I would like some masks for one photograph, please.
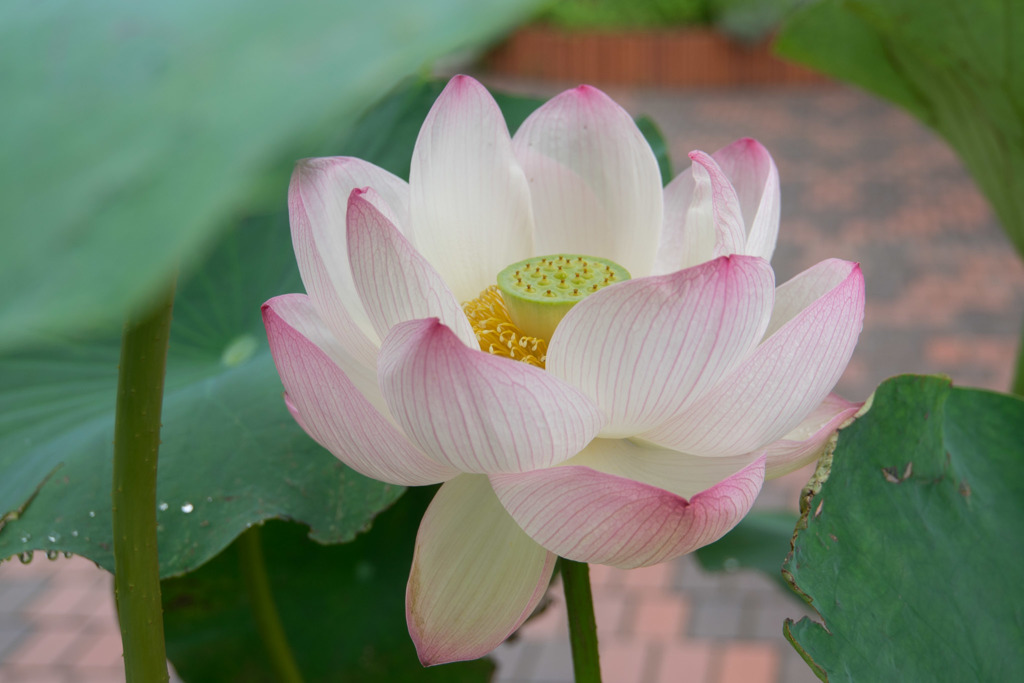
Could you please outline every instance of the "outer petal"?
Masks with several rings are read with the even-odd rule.
[[[423,124],[413,153],[410,177],[413,242],[449,285],[459,301],[470,300],[494,281],[496,274],[508,264],[527,257],[532,253],[533,222],[526,179],[513,154],[510,137],[500,109],[483,86],[468,76],[455,76],[438,98]]]
[[[500,501],[526,533],[547,549],[569,559],[628,568],[652,565],[686,553],[719,539],[750,510],[763,482],[765,457],[746,458],[746,465],[737,470],[738,459],[725,468],[711,460],[662,451],[645,452],[643,448],[624,441],[597,440],[585,451],[564,466],[519,474],[493,474],[489,478]],[[692,490],[694,480],[705,484],[715,473],[729,475],[687,500],[679,492]],[[632,479],[618,473],[656,480],[657,484]]]
[[[863,404],[850,402],[835,394],[830,394],[821,405],[809,414],[798,426],[783,437],[767,446],[767,478],[771,479],[790,473],[819,458],[833,435],[850,422]]]
[[[288,294],[275,297],[266,302],[263,307],[265,321],[268,308],[286,324],[326,354],[340,369],[354,386],[373,406],[379,412],[387,416],[387,408],[377,382],[376,367],[376,348],[368,366],[360,356],[361,347],[350,344],[348,339],[339,339],[321,317],[311,297],[301,294]]]
[[[768,324],[774,298],[774,275],[767,262],[759,258],[735,256],[722,258],[667,275],[632,280],[597,292],[576,305],[561,321],[551,340],[547,361],[548,372],[583,390],[603,411],[607,422],[600,435],[607,437],[632,436],[666,422],[734,368],[756,346]]]
[[[367,162],[352,158],[336,157],[301,160],[295,167],[289,189],[289,210],[293,244],[305,288],[314,302],[323,319],[337,336],[350,339],[364,361],[373,357],[379,340],[373,329],[356,293],[349,266],[345,234],[346,214],[349,195],[357,187],[374,186],[382,203],[386,203],[400,224],[408,218],[408,186],[401,179]]]
[[[465,472],[516,472],[552,466],[579,452],[602,427],[598,408],[578,390],[539,368],[468,348],[449,329],[434,319],[409,321],[396,325],[382,344],[378,374],[382,392],[393,415],[409,437],[435,459]]]
[[[706,262],[717,256],[745,253],[746,235],[739,199],[729,179],[713,158],[704,152],[694,151],[689,156],[694,164],[665,188],[666,220],[662,231],[655,272],[664,273]]]
[[[350,198],[347,217],[349,254],[355,286],[377,334],[383,339],[393,325],[408,320],[435,316],[454,331],[464,344],[477,348],[478,344],[475,334],[462,308],[437,272],[411,245],[373,201],[374,190],[354,190]]]
[[[286,392],[289,411],[300,416],[299,423],[311,436],[346,464],[366,476],[393,484],[420,485],[444,481],[456,475],[457,471],[433,461],[417,450],[370,402],[332,359],[332,349],[326,341],[332,338],[324,325],[317,327],[309,317],[299,323],[295,307],[289,307],[289,297],[280,297],[263,304],[263,315],[272,354]]]
[[[824,400],[846,367],[862,327],[864,311],[864,280],[858,264],[830,259],[815,266],[777,289],[775,310],[767,332],[770,336],[737,369],[678,416],[660,427],[642,435],[644,439],[678,450],[705,456],[717,456],[756,451],[793,429]]]
[[[541,106],[520,127],[513,140],[515,151],[529,179],[536,227],[536,254],[548,254],[562,252],[590,254],[613,259],[628,269],[635,278],[651,273],[662,219],[662,206],[660,173],[652,151],[630,116],[604,93],[589,86],[580,86],[563,93]]]
[[[478,658],[488,653],[514,632],[533,611],[547,588],[556,557],[529,538],[502,508],[485,477],[477,475],[462,475],[444,484],[431,503],[420,524],[406,597],[408,626],[421,662],[428,665]]]
[[[730,181],[736,192],[741,208],[747,234],[746,245],[743,253],[771,260],[775,248],[779,227],[781,201],[778,169],[768,151],[757,141],[750,138],[743,138],[715,152],[713,157]]]

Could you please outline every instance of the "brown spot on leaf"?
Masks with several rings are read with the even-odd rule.
[[[906,464],[901,474],[898,468],[894,466],[881,468],[883,476],[887,482],[897,484],[901,483],[911,477],[913,473],[913,464],[912,461]]]

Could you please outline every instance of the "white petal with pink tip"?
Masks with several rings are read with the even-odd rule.
[[[378,367],[380,386],[391,412],[410,439],[436,460],[465,472],[515,472],[549,467],[567,459],[584,447],[602,427],[599,409],[577,389],[537,367],[468,348],[450,330],[433,318],[396,324],[382,344]]]
[[[678,176],[665,190],[665,202],[669,209],[668,217],[674,224],[666,223],[661,234],[661,244],[658,251],[656,273],[670,272],[708,261],[718,256],[745,253],[746,234],[738,197],[727,177],[712,157],[701,151],[693,151],[689,156],[693,163],[690,169]]]
[[[846,367],[862,327],[864,307],[864,280],[858,264],[836,260],[823,262],[796,278],[797,285],[781,285],[776,292],[776,308],[768,329],[769,337],[735,370],[696,402],[664,425],[642,435],[644,439],[673,449],[704,456],[716,456],[755,451],[786,434],[823,401]],[[814,287],[802,287],[803,282],[813,283]],[[810,303],[801,309],[799,305],[809,299]]]
[[[628,437],[655,427],[676,414],[735,367],[755,347],[768,323],[774,297],[774,276],[768,263],[764,259],[733,255],[666,275],[627,281],[587,297],[565,315],[550,341],[546,370],[584,391],[603,410],[606,420],[601,437]]]
[[[768,151],[757,141],[750,138],[743,138],[715,152],[712,156],[731,183],[737,195],[746,230],[746,243],[743,253],[771,260],[775,248],[779,226],[781,202],[778,170]]]
[[[533,222],[526,178],[512,151],[511,140],[500,109],[483,86],[467,76],[455,76],[439,96],[422,127],[414,149],[410,171],[412,242],[441,275],[460,302],[472,299],[493,282],[495,275],[509,263],[528,257],[532,252]]]
[[[376,332],[382,340],[393,325],[409,320],[436,316],[454,332],[463,343],[475,347],[477,343],[474,331],[455,297],[436,271],[409,243],[387,217],[376,206],[373,190],[355,190],[350,199],[348,213],[348,246],[354,283]]]
[[[661,487],[583,466],[569,464],[547,470],[513,474],[492,474],[490,479],[498,498],[516,521],[535,541],[558,555],[574,560],[630,568],[655,564],[692,551],[718,539],[738,523],[751,507],[765,479],[763,456],[722,481],[687,499]],[[690,461],[682,460],[673,480],[684,480]]]
[[[570,253],[600,256],[611,259],[625,267],[635,277],[647,276],[652,268],[662,217],[660,172],[653,152],[629,114],[602,92],[589,86],[581,86],[559,95],[537,109],[520,127],[513,139],[514,149],[529,181],[535,221],[535,254]]]
[[[416,449],[367,399],[332,359],[328,352],[289,323],[284,315],[295,321],[294,307],[289,307],[288,297],[280,297],[264,303],[263,314],[274,362],[287,392],[289,409],[300,416],[300,425],[316,440],[346,464],[362,474],[381,481],[402,485],[423,485],[444,481],[456,475],[457,470],[435,462]],[[315,335],[322,344],[325,335],[320,333]],[[310,327],[307,319],[303,328],[308,334]]]
[[[433,499],[420,524],[406,596],[407,622],[421,662],[430,665],[478,658],[488,653],[515,631],[532,612],[546,591],[556,558],[528,537],[511,518],[496,498],[486,477],[479,475],[461,475],[443,485]]]
[[[339,336],[357,339],[356,330],[366,337],[358,343],[371,349],[380,344],[356,293],[349,265],[345,232],[348,198],[354,188],[369,186],[374,187],[382,203],[386,204],[399,223],[408,219],[409,188],[405,182],[388,172],[362,160],[345,157],[304,159],[296,164],[289,189],[289,212],[293,243],[304,285],[324,319]],[[363,354],[372,354],[372,350],[364,348]]]

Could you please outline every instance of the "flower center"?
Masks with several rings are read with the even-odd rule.
[[[525,362],[543,368],[546,360],[547,342],[557,325],[571,307],[587,296],[609,285],[631,279],[628,270],[607,259],[577,255],[557,254],[549,256],[532,258],[512,264],[499,273],[497,286],[491,285],[476,298],[463,304],[463,309],[469,319],[483,351]]]
[[[482,351],[528,363],[544,369],[546,357],[547,340],[527,336],[513,323],[497,285],[491,285],[476,298],[461,304],[478,339]]]
[[[528,335],[548,340],[560,321],[571,308],[586,296],[612,284],[630,279],[628,271],[620,265],[603,258],[575,255],[558,254],[523,260],[508,266],[498,274],[497,281],[512,321]]]

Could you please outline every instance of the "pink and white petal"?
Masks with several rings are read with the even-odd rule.
[[[433,499],[420,523],[406,596],[407,624],[421,662],[425,666],[479,658],[487,654],[513,633],[534,610],[548,587],[556,557],[529,538],[516,524],[497,500],[486,477],[479,475],[462,475],[444,484]]]
[[[373,189],[352,191],[347,217],[349,254],[355,286],[377,334],[383,339],[393,325],[407,320],[436,317],[453,331],[464,344],[477,349],[479,345],[472,327],[455,297],[436,271],[377,207]]]
[[[770,318],[774,296],[774,273],[767,262],[756,257],[728,256],[670,274],[628,281],[592,294],[568,312],[551,338],[546,365],[548,372],[582,390],[602,409],[606,422],[600,436],[608,438],[628,437],[651,429],[673,417],[732,370],[759,342]]]
[[[673,272],[681,268],[687,248],[687,240],[691,238],[686,233],[685,226],[687,214],[692,202],[695,185],[692,166],[678,174],[663,190],[663,226],[660,234],[659,245],[652,274],[657,275]],[[707,235],[709,242],[712,236]],[[711,253],[709,248],[706,252]]]
[[[263,316],[273,358],[287,395],[286,404],[305,431],[347,465],[368,477],[397,485],[424,485],[448,480],[457,474],[457,470],[435,462],[415,448],[370,402],[326,351],[317,344],[324,341],[324,327],[315,342],[288,322],[296,318],[279,296],[263,305]],[[302,328],[308,333],[309,325]]]
[[[691,455],[634,439],[612,439],[596,438],[585,449],[560,466],[583,466],[601,472],[661,488],[684,498],[689,498],[710,488],[736,474],[758,460],[764,453],[751,453],[735,456],[709,458]]]
[[[460,302],[470,300],[493,282],[498,272],[510,263],[532,255],[533,221],[526,178],[513,153],[511,140],[500,109],[483,86],[469,76],[456,76],[450,81],[433,106],[422,127],[414,149],[410,173],[412,229],[412,240],[421,254],[436,268]]]
[[[400,323],[393,328],[382,345],[378,366],[379,384],[393,416],[412,441],[435,459],[464,472],[479,473],[524,471],[552,466],[577,454],[601,428],[600,411],[582,392],[541,369],[467,347],[445,326],[433,318]]]
[[[730,181],[737,194],[745,226],[746,237],[744,254],[758,256],[770,261],[775,248],[779,227],[781,202],[778,170],[770,154],[758,141],[750,138],[743,138],[713,153],[713,157]]]
[[[311,342],[330,358],[377,411],[389,417],[386,405],[377,381],[376,364],[377,349],[373,348],[368,364],[361,356],[362,347],[348,343],[348,339],[339,338],[331,327],[320,317],[320,313],[311,297],[301,294],[288,294],[275,297],[265,302],[264,309],[270,308],[281,321]]]
[[[863,276],[859,272],[859,264],[837,259],[826,259],[803,271],[776,288],[775,303],[770,321],[765,333],[766,340],[791,320],[800,314],[824,295],[845,282],[849,286],[854,286],[855,282],[849,281],[850,275],[863,281]],[[853,275],[855,269],[859,274]]]
[[[671,206],[671,224],[666,222],[661,235],[657,263],[657,272],[669,272],[708,261],[718,256],[745,253],[746,233],[738,197],[728,178],[712,157],[703,152],[695,151],[688,155],[694,164],[665,188],[665,203]],[[689,202],[684,208],[683,203],[688,197]]]
[[[364,355],[380,344],[357,295],[350,272],[345,233],[345,223],[349,194],[357,187],[372,186],[400,224],[408,219],[408,187],[401,179],[365,161],[344,157],[304,159],[295,166],[289,189],[289,210],[293,244],[304,285],[324,319],[339,336],[352,339],[362,347]],[[357,330],[366,338],[360,339]]]
[[[864,282],[859,264],[835,260],[811,269],[831,272],[831,277],[807,276],[822,288],[810,304],[786,320],[771,333],[780,305],[779,300],[787,292],[810,298],[816,293],[801,287],[785,289],[785,284],[776,291],[776,311],[769,326],[769,335],[741,365],[689,407],[663,425],[642,435],[643,439],[674,449],[703,456],[723,456],[760,450],[793,429],[824,400],[846,367],[862,328],[864,312]]]
[[[313,240],[313,233],[305,213],[301,208],[301,199],[296,199],[295,191],[290,191],[290,218],[294,249],[304,287],[319,317],[338,340],[342,341],[359,363],[368,368],[375,367],[379,339],[370,328],[368,337],[368,320],[357,320],[352,311],[342,303],[331,277],[330,271],[325,264]],[[358,316],[364,315],[357,297],[355,301],[350,300],[348,305],[354,305]]]
[[[717,483],[687,499],[663,487],[669,485],[684,487],[688,473],[700,477],[691,458],[679,454],[680,460],[676,468],[668,467],[668,460],[647,467],[648,472],[664,476],[658,486],[581,465],[568,464],[550,469],[516,474],[491,474],[490,480],[499,499],[518,524],[540,545],[559,555],[573,560],[629,568],[653,565],[692,551],[717,540],[735,526],[749,511],[763,483],[765,458],[761,456]],[[615,463],[615,457],[587,457],[585,452],[579,460],[597,465]],[[607,448],[599,443],[595,450]]]
[[[819,458],[836,432],[849,424],[863,404],[850,402],[835,394],[831,394],[795,428],[780,439],[765,446],[767,458],[766,478],[772,479],[782,476],[798,469]]]
[[[651,273],[662,221],[662,190],[658,165],[653,152],[629,114],[600,90],[584,85],[560,94],[537,109],[520,127],[512,140],[515,152],[529,180],[536,228],[536,254],[573,253],[590,254],[609,258],[621,264],[636,278]]]

